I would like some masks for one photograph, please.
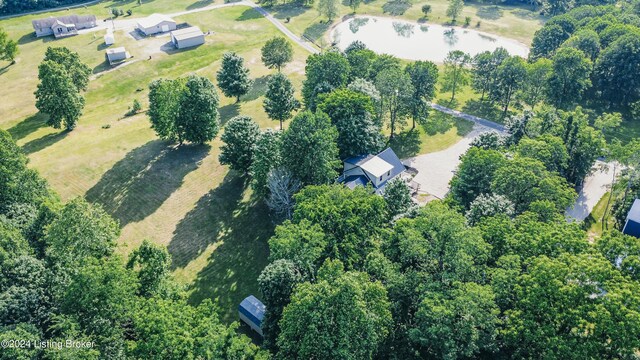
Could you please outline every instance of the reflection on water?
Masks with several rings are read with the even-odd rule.
[[[412,60],[428,60],[441,63],[451,50],[461,50],[473,56],[484,51],[492,51],[499,47],[505,48],[510,54],[524,57],[528,55],[529,50],[525,45],[511,39],[490,35],[474,30],[446,27],[435,24],[421,25],[411,22],[372,17],[362,18],[357,17],[341,23],[334,28],[332,36],[336,41],[337,46],[341,49],[345,49],[350,43],[356,40],[362,41],[370,49],[378,53],[385,53]],[[414,31],[416,26],[420,28],[419,32]]]
[[[357,33],[360,28],[361,27],[365,25],[369,22],[369,18],[356,18],[349,22],[349,28],[353,34]]]
[[[396,33],[400,36],[405,38],[409,38],[414,32],[414,25],[409,23],[403,22],[393,22],[393,27]]]

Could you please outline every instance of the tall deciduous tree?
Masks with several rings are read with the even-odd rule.
[[[181,95],[184,90],[184,79],[178,79],[174,80],[166,79],[158,79],[151,82],[149,86],[149,109],[147,113],[150,119],[151,127],[162,140],[176,141],[178,137],[175,125],[175,120],[178,116]]]
[[[553,71],[548,80],[547,92],[547,96],[550,102],[561,108],[572,104],[581,99],[583,92],[591,86],[590,76],[592,67],[591,61],[585,56],[583,52],[574,48],[561,48],[553,57]]]
[[[236,116],[230,120],[225,126],[221,139],[224,144],[220,149],[219,160],[221,164],[228,164],[230,168],[245,174],[249,172],[253,159],[253,147],[260,133],[260,129],[257,123],[249,116]]]
[[[236,102],[240,102],[240,97],[248,93],[253,83],[253,82],[249,77],[249,70],[245,67],[243,58],[233,52],[228,52],[223,55],[221,67],[217,73],[216,80],[217,78],[218,85],[225,96],[230,97],[236,97]]]
[[[340,152],[339,157],[343,159],[353,156],[375,153],[380,150],[383,145],[381,131],[380,127],[376,124],[371,115],[374,111],[373,104],[370,97],[362,93],[353,90],[345,89],[338,89],[328,94],[318,108],[322,111],[328,114],[338,131],[338,135],[337,144]]]
[[[36,106],[39,111],[48,115],[47,124],[57,129],[64,125],[67,130],[71,130],[75,128],[78,120],[82,113],[85,103],[84,98],[79,94],[78,90],[65,66],[50,60],[45,60],[39,67],[39,72],[38,76],[40,80],[38,87],[35,93],[36,99]]]
[[[180,95],[179,102],[178,113],[175,119],[175,128],[177,133],[177,137],[180,143],[186,141],[201,144],[211,140],[216,136],[219,130],[219,123],[218,106],[219,100],[217,92],[212,82],[207,78],[195,75],[191,75],[186,80],[183,91]]]
[[[291,117],[293,112],[300,107],[300,103],[294,96],[294,89],[289,79],[283,73],[278,73],[271,76],[268,81],[267,90],[263,104],[265,111],[270,118],[280,122],[280,130],[283,130],[283,121],[287,120]]]
[[[551,60],[544,58],[539,58],[539,59],[526,65],[526,77],[522,87],[521,97],[524,102],[531,107],[532,111],[544,98],[544,97],[548,80],[552,73],[553,69],[553,65]]]
[[[253,159],[250,169],[250,175],[252,180],[251,185],[254,192],[259,196],[266,196],[268,191],[267,184],[268,173],[279,166],[281,161],[280,151],[281,145],[281,133],[271,129],[267,129],[258,135],[254,144],[252,157]]]
[[[455,23],[458,17],[461,13],[464,7],[464,3],[463,0],[449,0],[449,4],[446,11],[446,17],[447,15],[451,19],[452,23]]]
[[[436,91],[436,86],[438,79],[438,68],[434,63],[427,61],[417,61],[410,64],[405,68],[405,72],[409,75],[414,91],[410,105],[412,118],[412,129],[415,129],[416,123],[424,123],[428,115],[429,106],[428,103],[435,97]]]
[[[338,5],[337,0],[319,0],[318,6],[318,10],[321,15],[323,15],[328,18],[329,22],[333,21],[333,19],[337,16],[338,12]]]
[[[630,104],[640,100],[640,40],[637,34],[628,34],[620,38],[603,51],[596,62],[596,66],[594,71],[596,79],[596,86],[602,93],[602,99],[612,104],[628,106]]]
[[[44,61],[48,60],[61,65],[64,66],[72,80],[78,91],[82,90],[86,90],[89,80],[89,76],[91,73],[91,69],[86,64],[82,63],[78,54],[64,47],[48,47],[45,53]]]
[[[527,72],[524,60],[518,56],[512,56],[502,62],[502,63],[496,70],[496,85],[490,93],[490,98],[499,102],[503,107],[503,117],[506,116],[509,107],[515,94],[521,89],[525,81]]]
[[[13,63],[18,52],[18,45],[15,40],[9,39],[8,34],[4,30],[0,28],[0,60],[4,60],[9,61]]]
[[[283,37],[274,37],[266,42],[261,51],[261,59],[265,66],[271,69],[276,68],[280,72],[282,67],[292,60],[293,54],[293,48],[289,41]]]
[[[336,142],[338,134],[336,129],[327,115],[321,112],[314,113],[306,111],[296,115],[292,121],[290,126],[284,133],[282,137],[282,164],[298,179],[304,184],[321,184],[331,182],[337,175],[336,169],[339,165],[338,152]]]
[[[144,297],[151,297],[157,295],[161,296],[166,295],[166,284],[170,273],[171,257],[166,248],[157,245],[145,239],[138,249],[133,251],[128,258],[127,268],[132,269],[137,273],[138,287],[138,293]]]
[[[497,151],[493,150],[485,150],[474,147],[468,150],[466,154],[462,156],[460,164],[456,173],[450,182],[450,196],[467,210],[471,203],[478,196],[482,194],[486,194],[490,192],[491,182],[493,178],[495,171],[503,167],[506,161],[504,155]]]
[[[398,68],[390,68],[382,71],[376,76],[376,87],[380,93],[381,99],[381,106],[384,113],[388,114],[390,133],[390,139],[394,137],[396,129],[405,124],[406,117],[410,114],[411,109],[412,97],[415,90],[411,82],[410,76]]]
[[[313,54],[307,58],[305,70],[306,78],[303,84],[302,94],[304,99],[304,103],[307,108],[314,111],[318,102],[318,95],[330,92],[335,89],[346,85],[349,75],[349,63],[345,56],[339,52],[335,51],[328,51],[320,54]]]
[[[455,50],[448,53],[448,54],[444,61],[443,87],[443,91],[452,91],[451,101],[454,100],[456,92],[460,86],[464,86],[469,84],[470,79],[468,66],[469,66],[471,59],[469,55],[459,50]]]

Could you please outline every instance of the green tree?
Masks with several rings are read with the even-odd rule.
[[[383,144],[380,126],[372,119],[371,115],[374,111],[373,103],[370,97],[360,92],[348,89],[337,89],[328,94],[317,108],[329,116],[332,122],[336,126],[338,133],[337,143],[340,158],[343,159],[353,156],[375,153],[382,149]]]
[[[601,237],[597,239],[596,246],[599,251],[612,265],[620,270],[622,274],[627,275],[632,279],[636,281],[640,280],[640,239],[635,237],[623,234],[615,229],[604,233]]]
[[[471,61],[472,68],[471,71],[471,87],[475,90],[481,93],[481,100],[484,100],[485,93],[493,91],[497,84],[497,77],[496,75],[498,67],[507,59],[511,57],[505,48],[500,47],[492,52],[487,51],[477,54]]]
[[[166,295],[166,283],[170,275],[171,256],[168,252],[166,248],[159,246],[145,239],[141,245],[128,256],[127,268],[137,272],[138,286],[138,291],[139,295],[147,298],[157,295]]]
[[[261,50],[261,59],[265,66],[271,69],[276,68],[280,72],[282,67],[292,60],[293,56],[293,49],[291,43],[283,37],[274,37],[265,43]]]
[[[349,0],[349,6],[352,10],[354,14],[355,14],[360,5],[362,1],[363,0]]]
[[[410,113],[413,100],[412,96],[415,90],[411,82],[410,76],[399,68],[392,67],[384,70],[377,74],[375,82],[376,87],[380,93],[381,99],[381,108],[384,114],[388,114],[390,133],[390,140],[394,137],[396,129],[404,125],[406,118]]]
[[[416,327],[409,332],[412,341],[416,344],[422,357],[429,358],[449,359],[472,358],[482,353],[490,353],[496,350],[496,342],[499,320],[499,310],[495,302],[491,287],[472,283],[457,283],[453,289],[446,292],[427,292],[420,304],[416,316]]]
[[[175,123],[179,110],[179,106],[181,95],[184,91],[184,79],[178,79],[174,80],[166,79],[156,79],[149,86],[149,109],[147,112],[151,122],[151,126],[159,137],[164,140],[175,141],[178,139]]]
[[[361,49],[357,49],[346,51],[350,48],[345,49],[345,53],[349,64],[350,70],[349,77],[349,81],[352,82],[356,79],[365,79],[369,78],[370,69],[377,56],[376,53],[371,50],[366,48]]]
[[[524,138],[517,144],[516,152],[521,156],[536,159],[542,162],[545,166],[547,170],[561,174],[565,174],[567,169],[569,158],[567,150],[561,138],[548,134],[546,134],[534,139],[528,138]]]
[[[638,39],[638,34],[629,34],[620,38],[608,47],[602,51],[596,63],[594,72],[595,84],[601,92],[601,98],[611,104],[627,106],[639,100],[640,100],[640,78],[637,71],[628,69],[640,69],[640,39]],[[626,89],[621,92],[620,89]]]
[[[280,121],[280,130],[283,130],[283,121],[288,120],[292,115],[292,113],[300,107],[300,103],[294,96],[294,89],[289,79],[283,73],[278,73],[269,77],[267,86],[267,90],[263,104],[266,113],[271,119]]]
[[[310,110],[315,111],[316,106],[319,102],[318,97],[319,94],[327,93],[335,89],[346,86],[350,71],[349,63],[344,55],[336,51],[328,51],[318,54],[313,54],[307,58],[305,70],[306,78],[303,84],[302,94],[305,106]]]
[[[552,57],[556,51],[570,36],[570,34],[558,24],[547,24],[535,32],[532,42],[530,57],[533,61],[543,57]]]
[[[450,101],[454,100],[456,92],[460,86],[468,85],[470,80],[468,65],[470,64],[471,59],[469,55],[459,50],[455,50],[448,53],[448,54],[444,61],[444,70],[442,91],[451,91],[452,95]]]
[[[91,75],[91,69],[86,64],[82,63],[78,54],[69,50],[68,48],[62,47],[48,47],[45,53],[44,61],[51,61],[60,65],[64,66],[67,72],[71,78],[78,91],[87,89],[90,73]]]
[[[0,28],[0,60],[4,60],[9,61],[13,64],[15,62],[15,58],[18,52],[18,44],[15,40],[9,39],[8,34],[4,30]]]
[[[390,306],[385,289],[380,282],[371,282],[366,274],[355,272],[342,272],[338,269],[331,276],[321,277],[316,284],[305,283],[298,285],[291,298],[290,304],[285,307],[280,325],[282,329],[277,341],[280,349],[279,356],[285,359],[310,358],[329,359],[363,359],[372,358],[377,352],[390,331],[391,320]]]
[[[600,51],[600,41],[598,33],[596,31],[589,29],[580,29],[567,40],[563,45],[564,46],[572,47],[580,50],[588,56],[592,63],[596,61]]]
[[[39,111],[48,115],[47,124],[57,129],[64,125],[67,130],[71,130],[75,128],[78,120],[82,113],[85,103],[84,98],[80,95],[72,78],[65,68],[65,66],[50,60],[46,60],[40,64],[38,77],[40,82],[35,93],[36,101],[36,106]]]
[[[560,108],[570,105],[580,100],[583,94],[591,85],[590,77],[592,66],[591,61],[579,50],[572,48],[560,48],[552,58],[553,64],[553,71],[548,80],[547,93],[548,100]]]
[[[268,129],[258,135],[253,147],[252,162],[250,167],[251,185],[254,192],[260,197],[264,197],[268,193],[267,182],[268,174],[273,170],[280,165],[281,159],[280,151],[281,143],[281,132]]]
[[[468,223],[472,226],[480,222],[483,218],[500,215],[504,216],[511,217],[515,214],[514,204],[507,198],[505,196],[492,194],[489,195],[481,194],[471,203],[468,210],[465,215]]]
[[[223,55],[221,67],[217,73],[216,77],[218,85],[225,96],[236,98],[236,103],[240,101],[240,97],[248,93],[254,81],[249,78],[249,70],[245,67],[243,58],[232,52],[227,52]]]
[[[436,85],[438,81],[438,68],[434,63],[427,61],[417,61],[406,65],[405,72],[409,75],[414,91],[411,103],[412,129],[415,129],[416,121],[423,124],[428,116],[429,104],[436,95]]]
[[[289,128],[283,133],[281,150],[282,164],[299,180],[304,184],[321,184],[331,182],[337,175],[336,169],[339,165],[338,152],[336,142],[338,134],[336,129],[327,115],[321,112],[315,113],[307,111],[297,114],[293,119]]]
[[[175,127],[178,141],[181,143],[184,141],[201,144],[211,140],[216,136],[219,130],[219,121],[218,108],[219,100],[217,92],[212,82],[207,78],[195,75],[190,75],[186,80],[182,93],[180,93],[177,117],[175,119]]]
[[[253,148],[260,133],[260,129],[257,123],[248,116],[235,116],[225,125],[224,132],[221,137],[223,144],[220,148],[219,160],[221,164],[229,165],[230,168],[245,174],[249,173],[253,158]]]
[[[464,7],[464,3],[463,0],[449,0],[449,4],[446,11],[446,16],[450,18],[452,23],[455,23],[457,18],[461,13]]]
[[[389,181],[384,189],[384,198],[387,204],[391,216],[396,216],[405,213],[414,204],[411,198],[411,193],[407,184],[401,179]]]
[[[544,58],[538,58],[535,62],[529,63],[526,66],[527,73],[522,88],[521,98],[526,104],[530,106],[532,110],[544,99],[547,84],[553,71],[553,64],[551,60]]]
[[[42,335],[38,329],[34,325],[27,323],[23,323],[16,326],[4,326],[0,327],[0,340],[4,344],[9,344],[18,340],[34,343],[39,343],[42,339]],[[4,346],[2,352],[0,352],[0,360],[29,360],[37,358],[40,350],[34,346]]]
[[[337,0],[320,0],[318,4],[318,11],[319,13],[327,18],[329,22],[332,22],[334,18],[338,15],[338,5]]]
[[[475,147],[468,150],[466,154],[462,156],[461,161],[455,174],[450,183],[450,191],[449,196],[456,202],[468,210],[470,203],[474,200],[481,194],[486,194],[490,192],[491,182],[496,171],[505,165],[506,161],[504,155],[497,151],[493,150],[485,150]]]
[[[503,117],[506,116],[510,105],[515,95],[522,87],[525,81],[527,73],[525,62],[520,56],[513,56],[506,59],[497,67],[495,75],[496,79],[496,86],[492,88],[489,94],[491,99],[499,102],[503,107]]]

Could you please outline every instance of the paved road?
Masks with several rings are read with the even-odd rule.
[[[434,109],[447,114],[473,122],[478,125],[492,129],[501,133],[505,131],[505,127],[502,125],[492,121],[481,118],[468,114],[433,103],[429,105]]]

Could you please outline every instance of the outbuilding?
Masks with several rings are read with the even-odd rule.
[[[238,307],[238,311],[240,319],[248,325],[249,325],[252,330],[256,331],[259,335],[263,336],[263,332],[261,326],[264,316],[266,309],[265,305],[253,295],[250,295],[243,300]]]
[[[161,14],[153,14],[145,18],[139,20],[137,24],[137,28],[145,35],[151,35],[159,33],[168,32],[176,29],[176,22],[171,18],[165,15]]]
[[[111,30],[107,30],[107,32],[104,37],[105,46],[106,45],[108,45],[109,46],[114,44],[115,42],[115,37],[112,31]]]
[[[107,61],[111,64],[121,61],[125,60],[129,57],[124,47],[117,47],[119,48],[115,48],[106,50],[106,55]]]
[[[197,25],[183,29],[177,30],[171,32],[171,40],[176,48],[181,49],[201,45],[205,43],[204,34]]]
[[[625,234],[633,236],[640,238],[640,199],[635,199],[635,200],[627,216],[626,220],[625,225],[622,232]]]

